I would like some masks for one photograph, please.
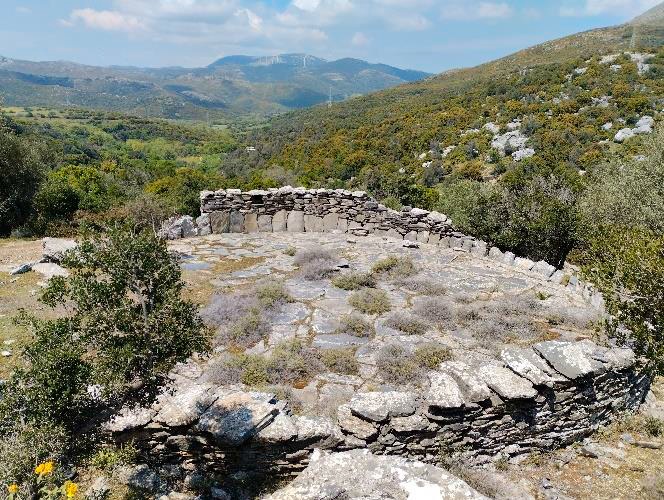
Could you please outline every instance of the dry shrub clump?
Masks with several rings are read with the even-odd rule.
[[[378,352],[377,359],[377,365],[379,373],[385,382],[389,383],[402,384],[412,382],[418,374],[419,368],[413,356],[403,347],[399,345],[387,345]]]
[[[385,321],[385,325],[389,327],[400,331],[409,335],[422,335],[426,333],[430,327],[430,324],[416,316],[411,314],[400,312],[396,312],[389,316]]]
[[[277,385],[292,385],[305,383],[316,375],[324,371],[325,367],[316,349],[306,346],[299,341],[289,341],[276,346],[269,356],[239,354],[235,355],[228,354],[211,363],[206,373],[206,381],[218,384],[242,383],[251,386],[261,387],[268,384]]]
[[[391,280],[404,279],[413,276],[419,272],[411,257],[404,257],[390,256],[386,258],[378,261],[372,266],[372,273]]]
[[[296,253],[294,262],[299,267],[301,275],[307,280],[313,281],[328,278],[337,270],[337,257],[333,255],[330,251],[323,249],[306,249]]]
[[[447,294],[447,288],[443,285],[430,280],[412,277],[397,281],[397,284],[403,288],[412,292],[428,296],[441,296]]]
[[[355,355],[355,349],[330,349],[322,352],[320,358],[327,369],[334,373],[345,375],[357,375],[359,368]]]
[[[287,302],[291,302],[293,298],[285,291],[282,283],[274,281],[260,282],[252,292],[246,292],[214,295],[208,306],[201,312],[201,316],[207,325],[218,328],[216,339],[217,345],[229,345],[245,348],[254,345],[268,336],[271,330],[269,315]]]
[[[419,302],[414,308],[414,314],[419,317],[423,318],[430,322],[439,328],[449,329],[453,329],[456,324],[454,320],[455,314],[452,304],[447,300],[437,297],[431,297]]]
[[[457,314],[457,321],[470,329],[476,338],[482,340],[490,339],[504,341],[532,340],[538,337],[540,333],[533,321],[533,316],[540,306],[539,302],[533,298],[517,296],[518,297],[508,297],[459,307]]]
[[[376,279],[371,273],[362,273],[352,272],[338,275],[332,280],[332,284],[337,287],[344,290],[354,291],[363,288],[368,287],[372,288],[376,286]]]
[[[341,325],[335,332],[337,334],[346,334],[361,338],[370,337],[374,337],[375,331],[373,324],[361,316],[356,314],[352,314],[343,316],[340,321]]]
[[[390,311],[391,305],[388,297],[385,291],[376,289],[365,288],[354,293],[349,299],[349,304],[361,312],[368,314],[382,314]]]

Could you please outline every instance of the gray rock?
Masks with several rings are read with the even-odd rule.
[[[201,415],[196,426],[197,430],[211,434],[220,445],[238,446],[246,441],[256,433],[271,423],[279,412],[279,408],[271,403],[272,395],[261,393],[243,393],[239,392],[222,396]]]
[[[491,392],[488,386],[476,376],[476,370],[464,362],[454,361],[449,361],[441,364],[439,368],[440,371],[449,375],[453,378],[459,387],[463,395],[463,399],[469,403],[477,403],[488,400],[491,396]]]
[[[257,214],[253,213],[246,213],[244,219],[244,231],[251,234],[259,232],[259,228],[258,223]]]
[[[258,231],[262,233],[269,233],[273,232],[272,220],[272,216],[268,215],[258,215]]]
[[[88,489],[86,490],[85,495],[86,500],[105,500],[111,492],[111,488],[109,482],[107,478],[103,476],[97,476],[94,480]]]
[[[331,418],[319,416],[292,416],[293,420],[297,428],[297,441],[316,442],[322,447],[328,447],[333,446],[343,441],[343,435],[339,428]]]
[[[65,252],[75,249],[78,245],[75,241],[67,239],[45,237],[42,241],[43,253],[42,262],[50,262],[59,263],[61,260]]]
[[[295,423],[291,417],[283,414],[279,414],[275,418],[269,425],[258,432],[258,434],[253,438],[258,442],[267,443],[269,444],[282,443],[293,440],[298,434],[298,429]]]
[[[323,232],[323,219],[324,218],[308,214],[304,214],[304,231],[309,233],[310,232],[316,233]]]
[[[235,211],[230,212],[229,229],[230,233],[242,233],[245,231],[244,222],[244,217],[242,213]]]
[[[135,466],[129,466],[121,467],[116,473],[118,480],[122,483],[134,488],[145,491],[154,492],[161,487],[161,482],[159,477],[156,472],[150,469],[147,465],[142,464]]]
[[[427,404],[432,407],[449,409],[450,408],[459,408],[466,404],[461,391],[455,380],[448,374],[441,372],[429,372],[429,379],[430,387],[426,397]]]
[[[416,414],[406,417],[395,417],[390,420],[390,428],[394,431],[400,433],[407,433],[423,431],[428,427],[429,421],[422,415]]]
[[[355,415],[370,421],[377,422],[382,422],[391,417],[398,417],[409,416],[415,413],[417,406],[417,398],[415,394],[406,392],[389,391],[391,392],[372,392],[360,393],[351,399],[349,406],[351,412]]]
[[[338,213],[331,213],[324,216],[322,224],[323,224],[323,231],[330,232],[334,231],[338,229],[339,217]]]
[[[482,365],[478,371],[478,377],[502,398],[508,400],[534,398],[538,394],[531,383],[524,378],[517,375],[509,369],[495,365]]]
[[[288,212],[285,210],[281,210],[274,214],[272,221],[272,228],[273,232],[287,232],[287,220]]]
[[[588,348],[579,342],[573,343],[557,341],[546,341],[534,345],[533,348],[557,371],[569,379],[575,379],[599,372],[604,371],[604,367],[602,363],[594,359],[588,354]]]
[[[338,408],[337,416],[339,425],[343,431],[354,435],[360,439],[365,440],[369,440],[378,435],[378,429],[376,425],[366,420],[357,417],[353,415],[349,405],[343,405]]]
[[[48,262],[44,263],[37,263],[32,266],[32,270],[42,275],[46,279],[48,280],[55,276],[65,277],[69,276],[69,272],[64,268],[57,264],[52,262]]]
[[[535,266],[535,262],[529,259],[520,257],[516,257],[514,263],[515,267],[528,271],[529,271]]]
[[[191,425],[195,420],[215,402],[220,395],[214,391],[214,387],[209,384],[192,384],[177,388],[174,394],[163,394],[158,401],[158,412],[153,421],[172,427]]]
[[[304,212],[298,211],[292,211],[288,213],[287,222],[287,228],[288,232],[304,232]]]
[[[222,234],[230,232],[230,212],[214,212],[210,214],[210,221],[211,229],[214,234]]]
[[[535,273],[539,274],[548,279],[553,275],[556,270],[555,267],[542,260],[538,262],[533,266],[532,271]]]
[[[535,385],[539,385],[554,386],[556,383],[568,381],[566,378],[554,370],[531,348],[520,348],[513,347],[502,350],[501,357],[508,367],[520,376],[525,378]]]
[[[210,214],[205,213],[200,216],[195,220],[195,224],[198,229],[198,236],[204,236],[208,235],[212,233],[211,223],[210,218]]]
[[[33,265],[28,263],[24,263],[11,270],[10,275],[18,275],[26,273],[31,271],[33,266]]]
[[[354,450],[346,452],[323,455],[315,454],[306,470],[288,486],[266,497],[265,500],[316,500],[337,498],[373,500],[386,499],[407,500],[426,499],[455,500],[482,499],[486,498],[459,479],[440,468],[430,465],[393,456],[374,456],[366,450]]]

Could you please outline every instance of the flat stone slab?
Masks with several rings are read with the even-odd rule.
[[[335,349],[360,346],[367,345],[370,341],[370,339],[363,337],[357,337],[347,334],[323,334],[321,335],[316,335],[313,341],[312,345],[320,349]]]
[[[271,422],[279,412],[278,406],[271,403],[273,396],[269,394],[259,393],[232,393],[221,397],[203,413],[195,427],[199,431],[209,433],[221,445],[239,446]]]
[[[278,414],[271,423],[257,433],[253,440],[264,443],[273,444],[286,442],[295,439],[298,433],[298,429],[292,417],[282,414]]]
[[[482,365],[478,371],[478,377],[500,396],[503,399],[509,400],[534,398],[538,394],[531,383],[526,379],[518,375],[506,368],[494,365]]]
[[[353,450],[347,452],[313,456],[309,466],[288,486],[266,497],[265,500],[316,500],[337,498],[366,500],[373,499],[450,500],[483,500],[487,498],[469,486],[462,480],[435,466],[394,456],[374,456],[366,450]]]
[[[465,405],[465,400],[459,387],[455,380],[448,374],[440,372],[429,372],[429,379],[430,387],[426,397],[427,404],[432,407],[448,409],[453,408],[459,408]]]
[[[391,417],[399,417],[408,416],[414,414],[417,408],[417,398],[415,394],[411,392],[403,392],[391,391],[389,392],[373,392],[359,393],[350,400],[349,407],[353,414],[370,421],[377,422],[381,422],[386,420]]]
[[[525,378],[535,385],[543,385],[551,387],[557,383],[568,381],[568,379],[551,368],[542,357],[537,354],[532,348],[506,348],[501,353],[501,357],[508,367],[520,376]]]
[[[378,433],[378,429],[376,425],[368,421],[353,415],[349,405],[343,405],[338,408],[337,416],[339,425],[343,431],[352,434],[362,440],[368,440],[374,438]]]
[[[192,424],[208,407],[214,403],[220,395],[215,393],[214,387],[210,384],[194,384],[192,383],[178,389],[175,394],[166,394],[159,396],[157,404],[158,412],[153,420],[156,422],[172,427],[183,426]]]
[[[592,358],[588,351],[588,346],[581,343],[571,343],[556,341],[546,341],[534,345],[533,348],[557,371],[569,379],[575,379],[603,371],[605,368],[601,362]]]
[[[460,388],[465,400],[470,403],[476,403],[490,399],[491,392],[488,386],[476,376],[476,370],[464,362],[456,361],[449,361],[441,364],[439,368],[440,371],[449,375],[453,378]]]

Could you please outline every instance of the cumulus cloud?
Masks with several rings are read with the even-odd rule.
[[[499,2],[482,1],[478,2],[455,2],[445,6],[441,10],[441,18],[451,20],[466,20],[489,19],[498,19],[511,17],[514,13],[513,8],[506,2]]]
[[[584,1],[566,2],[560,8],[560,14],[564,16],[595,16],[609,13],[621,16],[635,16],[661,3],[661,0],[586,0]]]
[[[369,39],[365,34],[361,32],[358,32],[353,35],[351,42],[354,46],[361,47],[368,45],[370,40]]]
[[[141,20],[133,16],[127,15],[117,11],[101,10],[99,11],[89,8],[73,10],[68,19],[63,21],[63,24],[67,26],[73,26],[80,23],[89,28],[98,29],[106,31],[116,31],[135,32],[144,30],[146,26]]]

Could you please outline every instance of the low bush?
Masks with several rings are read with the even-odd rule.
[[[337,259],[330,251],[323,249],[305,249],[307,250],[298,251],[295,256],[295,264],[299,267],[301,275],[307,280],[313,281],[328,278],[337,270]]]
[[[382,314],[390,311],[391,305],[388,297],[385,291],[381,290],[366,288],[353,293],[349,299],[350,305],[362,312],[368,314]]]
[[[430,280],[413,278],[407,278],[396,283],[403,288],[410,291],[428,296],[441,296],[447,294],[447,289],[444,285],[436,283]]]
[[[340,321],[341,323],[340,327],[334,332],[338,334],[346,334],[362,338],[367,337],[371,337],[375,334],[375,330],[373,324],[365,319],[361,316],[354,314],[342,316]]]
[[[255,295],[244,292],[238,293],[218,294],[213,295],[209,303],[201,312],[201,316],[205,323],[211,327],[217,327],[230,324],[237,321],[247,314],[250,310],[259,306],[258,300]]]
[[[653,417],[647,417],[644,422],[644,430],[648,436],[653,437],[659,437],[664,435],[664,421],[660,419]]]
[[[409,335],[423,335],[430,328],[430,324],[414,315],[401,312],[397,312],[389,316],[385,321],[385,325],[389,327],[400,331]]]
[[[221,328],[217,336],[217,340],[222,342],[226,345],[230,345],[247,348],[252,346],[269,336],[271,329],[271,324],[266,320],[261,311],[257,308],[252,308],[247,314],[231,325],[227,328]]]
[[[284,288],[283,283],[274,281],[258,284],[256,291],[256,296],[263,307],[270,308],[274,308],[294,300],[292,298]]]
[[[284,249],[283,253],[288,256],[295,256],[297,251],[295,247],[290,246],[285,249]]]
[[[412,312],[418,317],[423,318],[430,322],[439,328],[449,329],[453,329],[455,325],[454,316],[454,310],[449,301],[439,298],[428,298],[417,303]]]
[[[419,272],[413,261],[410,257],[404,257],[390,256],[386,258],[378,261],[372,266],[372,273],[391,279],[403,279],[413,276]]]
[[[372,274],[366,273],[345,273],[337,276],[332,280],[332,284],[340,289],[352,291],[367,287],[376,287],[376,282],[375,278]]]
[[[378,372],[385,382],[397,384],[404,384],[412,382],[417,378],[419,368],[412,355],[408,353],[404,347],[397,345],[387,345],[380,349],[376,357]]]
[[[324,364],[320,361],[317,351],[310,347],[305,346],[302,342],[296,340],[282,343],[275,348],[268,359],[267,364],[268,381],[273,384],[292,384],[305,383],[315,375],[323,371]]]
[[[509,342],[520,340],[532,340],[540,336],[540,331],[533,322],[533,316],[540,305],[536,298],[526,297],[505,297],[481,303],[476,303],[458,308],[456,317],[457,321],[471,330],[476,338],[482,340],[495,340]]]
[[[425,344],[417,347],[414,354],[415,360],[418,366],[429,369],[435,369],[442,363],[453,359],[452,351],[448,347],[433,343]]]
[[[359,368],[355,355],[355,351],[352,349],[330,349],[322,351],[321,356],[321,360],[327,369],[335,373],[346,375],[357,375]]]

